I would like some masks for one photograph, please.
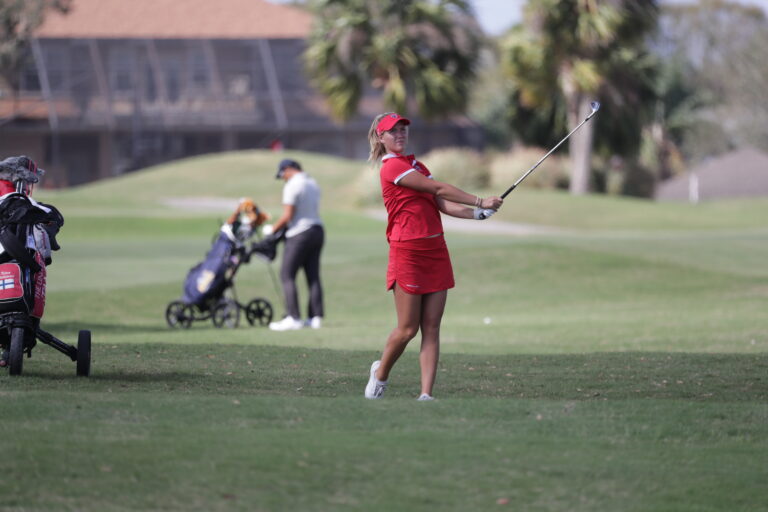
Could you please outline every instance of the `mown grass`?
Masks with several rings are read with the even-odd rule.
[[[620,353],[565,355],[445,355],[439,376],[440,400],[426,404],[413,400],[417,384],[416,358],[406,357],[397,371],[397,384],[382,402],[367,402],[359,396],[373,352],[227,345],[100,345],[93,356],[99,370],[89,379],[73,379],[51,351],[42,351],[24,377],[3,383],[3,428],[16,433],[0,461],[4,474],[24,473],[7,482],[4,505],[12,510],[285,510],[354,510],[372,507],[409,510],[490,510],[504,504],[515,510],[759,510],[763,507],[768,413],[767,355]]]
[[[263,328],[216,329],[204,322],[185,330],[169,330],[162,315],[167,303],[179,297],[186,270],[202,258],[227,209],[173,208],[166,199],[212,197],[233,202],[246,194],[277,215],[280,185],[273,177],[276,154],[246,152],[190,160],[78,189],[40,194],[39,199],[58,205],[67,218],[49,274],[48,304],[42,327],[71,343],[83,327],[94,332],[92,377],[76,379],[74,364],[50,347],[36,346],[21,378],[0,377],[0,428],[4,434],[0,464],[4,492],[0,510],[313,510],[740,511],[767,510],[768,451],[768,274],[766,270],[768,202],[758,201],[682,205],[516,190],[497,217],[507,221],[560,226],[562,233],[524,236],[450,232],[447,236],[458,284],[449,297],[441,335],[443,347],[434,403],[418,403],[417,339],[397,366],[385,399],[373,402],[361,398],[368,371],[394,321],[391,295],[383,291],[386,250],[383,224],[354,209],[354,176],[365,164],[302,153],[295,154],[323,185],[327,243],[322,264],[328,314],[323,329],[278,334]],[[241,300],[263,295],[282,312],[267,264],[256,260],[240,270],[236,286]]]

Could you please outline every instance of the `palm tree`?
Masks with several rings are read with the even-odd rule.
[[[562,97],[568,129],[572,129],[589,114],[591,101],[597,97],[604,103],[626,112],[642,103],[652,92],[653,67],[647,58],[644,48],[644,37],[655,26],[658,13],[657,0],[537,0],[526,5],[524,24],[511,31],[504,42],[504,61],[508,74],[515,84],[517,99],[524,109],[541,109],[552,114]],[[569,144],[572,169],[570,189],[574,195],[588,192],[594,123],[588,123],[571,137]]]
[[[370,87],[381,90],[386,107],[405,113],[413,103],[424,118],[436,118],[465,109],[480,47],[480,30],[473,17],[468,2],[461,0],[392,0],[385,2],[378,0],[318,0],[313,4],[317,18],[304,55],[307,70],[312,82],[327,99],[334,116],[340,120],[346,120],[353,116],[366,89]]]

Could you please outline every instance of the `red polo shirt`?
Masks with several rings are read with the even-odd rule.
[[[388,241],[402,241],[423,238],[444,233],[439,210],[434,194],[420,192],[398,184],[401,179],[412,172],[418,172],[431,179],[431,174],[425,165],[415,159],[413,155],[386,154],[383,158],[380,176],[384,204],[388,214],[388,223],[386,232]]]

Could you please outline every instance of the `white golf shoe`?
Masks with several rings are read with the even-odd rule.
[[[309,319],[307,319],[305,323],[306,326],[314,329],[318,329],[322,327],[322,317],[316,316]]]
[[[376,378],[375,373],[380,365],[380,361],[378,359],[371,364],[369,380],[366,386],[364,394],[365,398],[370,399],[378,399],[382,397],[387,386],[387,381],[381,381]]]
[[[303,328],[304,324],[301,320],[295,319],[291,316],[287,316],[279,321],[270,323],[269,326],[270,330],[278,331],[297,330]]]
[[[435,399],[430,395],[425,393],[424,393],[417,398],[417,401],[431,401]]]

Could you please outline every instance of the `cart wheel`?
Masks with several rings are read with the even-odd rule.
[[[240,318],[240,307],[235,300],[225,299],[217,304],[212,312],[212,321],[215,327],[220,328],[225,326],[229,328],[234,328],[238,327]]]
[[[262,326],[267,326],[271,321],[273,317],[273,310],[271,304],[265,299],[259,298],[255,298],[248,303],[245,310],[247,320],[251,326],[258,324]]]
[[[89,376],[90,372],[91,350],[91,332],[88,330],[80,330],[78,335],[77,352],[76,371],[78,376]]]
[[[23,367],[25,329],[22,327],[12,327],[8,362],[10,375],[21,375]]]
[[[182,312],[182,316],[181,327],[185,329],[191,328],[190,327],[195,318],[195,313],[194,308],[196,307],[190,304],[186,304]]]
[[[189,328],[193,320],[193,312],[190,306],[181,301],[174,301],[169,303],[166,310],[165,315],[167,323],[171,328]]]

